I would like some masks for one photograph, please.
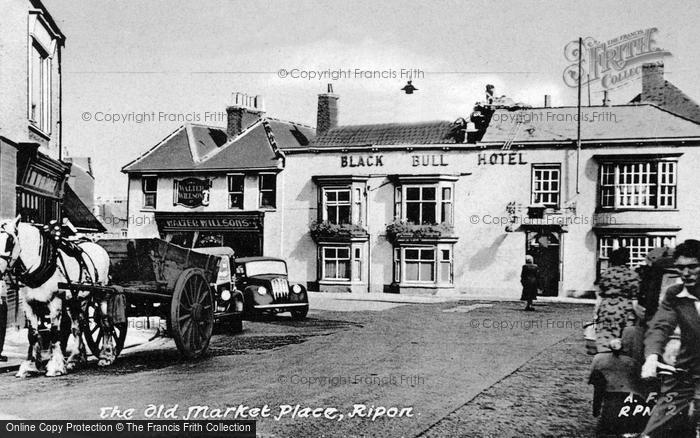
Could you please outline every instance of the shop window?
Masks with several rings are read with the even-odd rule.
[[[623,209],[627,208],[644,209],[676,209],[677,161],[647,161],[646,162],[602,163],[600,174],[600,207],[605,208]]]
[[[260,208],[276,208],[276,174],[268,173],[270,174],[259,174],[259,186],[260,198],[259,204]]]
[[[32,38],[30,66],[29,73],[30,94],[29,107],[29,119],[31,123],[42,131],[48,134],[50,133],[51,119],[51,60],[47,53],[41,45]]]
[[[629,235],[625,236],[600,236],[598,240],[598,256],[599,264],[598,275],[609,266],[609,257],[611,252],[622,247],[629,249],[630,261],[629,266],[634,269],[645,263],[645,256],[653,249],[659,247],[674,247],[676,243],[675,236],[630,235]]]
[[[228,207],[231,209],[244,209],[244,184],[245,176],[242,174],[237,174],[235,175],[228,175]]]
[[[548,207],[559,208],[560,188],[560,169],[559,165],[532,165],[532,172],[531,202],[535,204],[543,204]]]
[[[351,223],[351,190],[348,188],[322,188],[323,212],[323,220],[335,224],[347,224]]]
[[[157,176],[143,176],[142,181],[143,203],[143,208],[149,208],[153,209],[156,207],[157,193]]]
[[[322,253],[322,280],[350,280],[350,247],[323,247],[321,251]]]
[[[453,211],[453,185],[405,185],[396,188],[395,201],[396,216],[403,221],[417,225],[432,225],[442,223],[452,223]]]

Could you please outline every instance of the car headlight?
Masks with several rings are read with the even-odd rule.
[[[223,290],[220,295],[221,300],[226,301],[230,300],[231,296],[231,294],[229,290]]]
[[[296,284],[295,283],[292,287],[292,290],[293,292],[298,294],[302,292],[302,289],[300,285]]]
[[[259,286],[257,290],[257,293],[261,295],[265,295],[267,292],[266,288],[262,286]]]

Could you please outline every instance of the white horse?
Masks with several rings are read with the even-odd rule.
[[[0,222],[0,277],[9,272],[15,275],[23,286],[24,309],[29,325],[29,348],[27,360],[22,363],[16,377],[26,377],[31,373],[38,373],[43,368],[41,335],[38,329],[43,315],[47,310],[51,321],[50,338],[50,358],[46,366],[46,376],[63,375],[79,363],[87,361],[81,334],[81,321],[85,292],[81,292],[79,297],[72,297],[70,292],[66,292],[65,299],[71,311],[64,313],[71,318],[71,328],[66,350],[70,354],[67,365],[61,347],[61,318],[63,314],[64,299],[59,293],[58,282],[78,282],[87,275],[96,284],[107,284],[109,272],[109,256],[101,246],[91,242],[79,243],[81,261],[60,248],[57,241],[32,224],[20,223],[20,216],[15,219]],[[115,358],[114,348],[108,318],[96,322],[103,325],[104,340],[98,364],[102,366],[111,364]],[[105,300],[101,304],[101,315],[107,315],[107,304]]]

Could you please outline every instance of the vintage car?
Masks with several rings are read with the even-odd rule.
[[[216,302],[215,317],[217,321],[224,325],[232,332],[238,332],[242,331],[242,324],[244,305],[244,298],[242,292],[236,289],[233,277],[234,273],[233,269],[234,251],[228,247],[204,247],[194,249],[195,251],[220,257],[216,281],[211,285],[216,294]]]
[[[243,291],[244,301],[244,317],[248,319],[256,319],[265,313],[275,313],[290,312],[293,319],[304,319],[308,312],[309,306],[306,288],[299,284],[289,284],[287,266],[285,260],[269,257],[246,257],[235,259],[236,288]]]

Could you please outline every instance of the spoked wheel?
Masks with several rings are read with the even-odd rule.
[[[196,358],[202,356],[207,350],[213,330],[214,320],[214,302],[213,295],[207,280],[200,269],[188,269],[181,273],[176,283],[170,309],[170,316],[171,334],[180,352],[187,358]]]
[[[92,299],[88,299],[86,305],[83,316],[83,333],[84,339],[90,351],[95,357],[99,357],[105,335],[102,327],[100,323],[102,316],[102,312],[100,308],[100,302]],[[118,357],[124,346],[128,324],[125,322],[117,324],[112,324],[113,335],[115,342],[115,357]]]

